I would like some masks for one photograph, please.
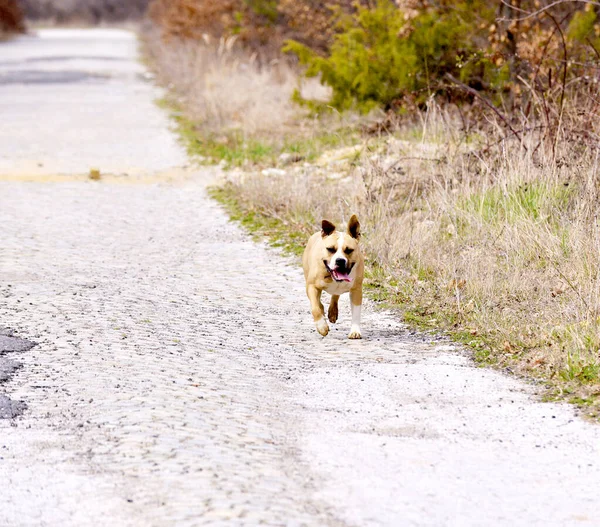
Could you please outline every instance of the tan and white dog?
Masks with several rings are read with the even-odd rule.
[[[331,295],[331,302],[328,311],[328,318],[331,323],[336,323],[338,316],[338,301],[341,294],[349,292],[350,296],[352,315],[352,325],[349,335],[349,339],[361,339],[360,323],[362,300],[362,286],[364,275],[364,260],[359,246],[360,232],[360,224],[355,214],[350,219],[345,233],[336,231],[335,225],[326,220],[322,220],[322,230],[312,235],[309,240],[303,255],[303,266],[306,283],[306,289],[317,330],[322,336],[326,336],[330,330],[324,315],[324,308],[321,302],[321,295],[324,290]]]

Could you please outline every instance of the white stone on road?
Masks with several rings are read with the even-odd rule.
[[[144,81],[132,35],[120,31],[48,31],[0,45],[0,99],[2,120],[0,147],[0,324],[39,344],[18,357],[25,365],[3,388],[13,400],[24,400],[29,407],[23,416],[0,424],[0,526],[195,526],[199,525],[416,526],[545,526],[600,525],[600,428],[576,418],[571,407],[538,402],[533,386],[491,370],[476,368],[465,352],[409,333],[393,314],[365,308],[363,341],[348,341],[349,305],[343,301],[340,320],[324,340],[314,330],[298,264],[251,240],[206,196],[205,187],[213,175],[206,169],[174,176],[186,161],[169,132],[167,118],[151,101],[160,93]],[[145,178],[110,178],[97,182],[78,177],[92,165],[117,173],[150,174]],[[31,161],[43,162],[43,174],[65,174],[52,179],[22,170]],[[69,71],[83,72],[90,77],[75,81]],[[85,137],[85,148],[77,148],[77,138]]]

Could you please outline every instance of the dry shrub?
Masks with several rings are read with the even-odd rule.
[[[315,0],[258,0],[251,2],[243,0],[152,0],[149,9],[149,15],[167,37],[180,38],[202,39],[205,33],[217,38],[236,36],[244,47],[269,58],[277,57],[285,39],[294,39],[321,51],[327,49],[334,31],[334,12],[351,12],[357,3],[353,0],[333,0],[326,2]]]
[[[148,12],[152,20],[158,25],[165,36],[181,39],[202,39],[204,34],[208,34],[214,37],[219,38],[233,29],[236,23],[235,13],[242,8],[243,2],[239,0],[152,0]]]
[[[281,26],[278,19],[279,14],[276,8],[271,6],[272,1],[264,0],[252,3],[238,0],[152,0],[148,11],[151,18],[161,30],[166,38],[202,40],[207,34],[216,39],[223,38],[228,39],[235,36],[247,49],[261,52],[261,56],[271,57],[277,54],[281,45]]]
[[[16,0],[0,0],[0,36],[3,34],[17,33],[24,32],[25,28],[22,11]]]
[[[333,14],[340,11],[345,12],[352,12],[358,4],[367,4],[363,1],[359,2],[352,0],[338,0],[330,2],[323,2],[319,0],[280,0],[278,8],[283,17],[285,25],[284,38],[300,42],[320,52],[327,50],[335,32],[335,18]]]

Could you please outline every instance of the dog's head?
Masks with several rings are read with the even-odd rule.
[[[359,259],[360,255],[359,238],[360,240],[360,224],[355,214],[350,219],[345,233],[337,231],[335,226],[327,220],[322,220],[322,260],[327,270],[335,281],[341,282],[345,281],[350,282],[352,281],[350,274]]]

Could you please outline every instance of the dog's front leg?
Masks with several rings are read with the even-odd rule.
[[[311,310],[317,331],[323,336],[327,335],[329,331],[329,327],[325,318],[324,317],[324,308],[320,300],[322,291],[318,289],[313,285],[307,285],[307,295],[311,304]]]
[[[338,316],[338,307],[339,295],[332,295],[331,300],[328,311],[328,318],[331,323],[336,323]]]
[[[362,299],[362,284],[355,288],[350,291],[350,296],[352,316],[352,323],[350,332],[348,338],[351,339],[361,339],[361,334],[360,323],[361,319]]]

